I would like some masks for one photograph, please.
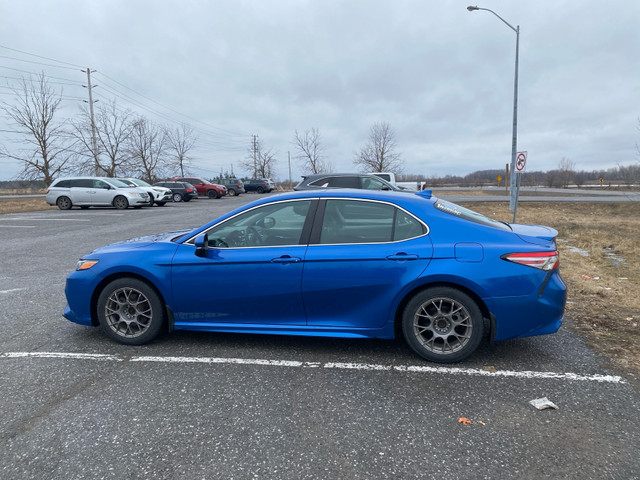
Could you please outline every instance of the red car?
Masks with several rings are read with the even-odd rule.
[[[171,181],[186,182],[192,185],[196,188],[198,195],[205,196],[212,198],[219,198],[223,196],[227,193],[226,187],[217,184],[213,184],[203,179],[196,177],[174,177]]]

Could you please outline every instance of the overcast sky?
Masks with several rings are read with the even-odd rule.
[[[252,1],[20,0],[0,3],[0,100],[12,101],[10,88],[22,76],[43,71],[65,95],[61,117],[74,117],[87,94],[86,77],[77,66],[93,68],[94,98],[104,102],[115,97],[121,108],[130,108],[156,122],[175,126],[184,121],[196,128],[201,142],[194,153],[193,173],[209,177],[232,167],[237,175],[247,174],[239,167],[254,134],[277,153],[278,178],[288,178],[287,153],[295,154],[292,138],[295,130],[319,129],[327,158],[336,171],[354,171],[353,156],[365,144],[372,123],[388,122],[394,131],[407,173],[438,176],[504,167],[511,155],[514,69],[516,34],[489,11],[467,12],[468,0],[431,1],[331,0],[272,0]],[[554,170],[562,158],[570,159],[580,171],[638,163],[640,100],[640,0],[539,0],[523,1],[489,0],[477,5],[494,11],[514,26],[520,25],[518,151],[528,151],[528,170]],[[18,175],[20,164],[0,158],[0,180]],[[0,131],[0,144],[13,145],[10,133]],[[303,171],[292,158],[294,180]],[[0,130],[12,129],[2,118]]]

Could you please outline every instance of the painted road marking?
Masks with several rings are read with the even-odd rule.
[[[0,290],[0,294],[4,294],[16,292],[26,290],[26,288],[15,288],[11,289],[5,290]]]
[[[411,373],[476,376],[483,377],[533,379],[553,379],[620,384],[626,384],[622,377],[618,376],[593,374],[589,375],[566,372],[522,371],[499,370],[493,371],[481,369],[453,367],[436,367],[420,365],[387,365],[356,363],[312,362],[302,361],[211,357],[136,356],[128,357],[117,355],[82,353],[50,352],[7,352],[0,354],[0,358],[10,359],[25,358],[50,358],[123,362],[172,363],[188,363],[267,366],[297,368],[312,368],[346,370],[375,371],[383,371]]]

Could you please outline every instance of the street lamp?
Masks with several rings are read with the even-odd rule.
[[[511,190],[510,195],[510,210],[514,211],[514,216],[513,221],[515,224],[516,218],[517,205],[516,188],[516,172],[517,138],[517,111],[518,89],[518,67],[519,45],[519,25],[514,28],[514,27],[493,11],[489,9],[476,6],[468,6],[466,10],[470,11],[483,10],[492,13],[511,29],[516,33],[516,45],[515,66],[514,89],[513,118],[512,152],[510,179]]]

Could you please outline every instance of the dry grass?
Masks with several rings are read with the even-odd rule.
[[[58,207],[48,205],[43,198],[8,199],[0,199],[0,214],[13,213],[53,209]]]
[[[636,378],[640,378],[640,298],[638,294],[640,285],[640,243],[637,236],[640,231],[640,205],[632,202],[615,203],[521,203],[518,207],[517,223],[533,223],[551,226],[559,231],[558,244],[561,255],[561,275],[568,287],[568,300],[566,314],[567,324],[582,334],[592,347],[609,358],[613,366],[633,374]],[[469,208],[503,221],[510,221],[514,218],[506,202],[501,204],[473,203],[464,204]]]

